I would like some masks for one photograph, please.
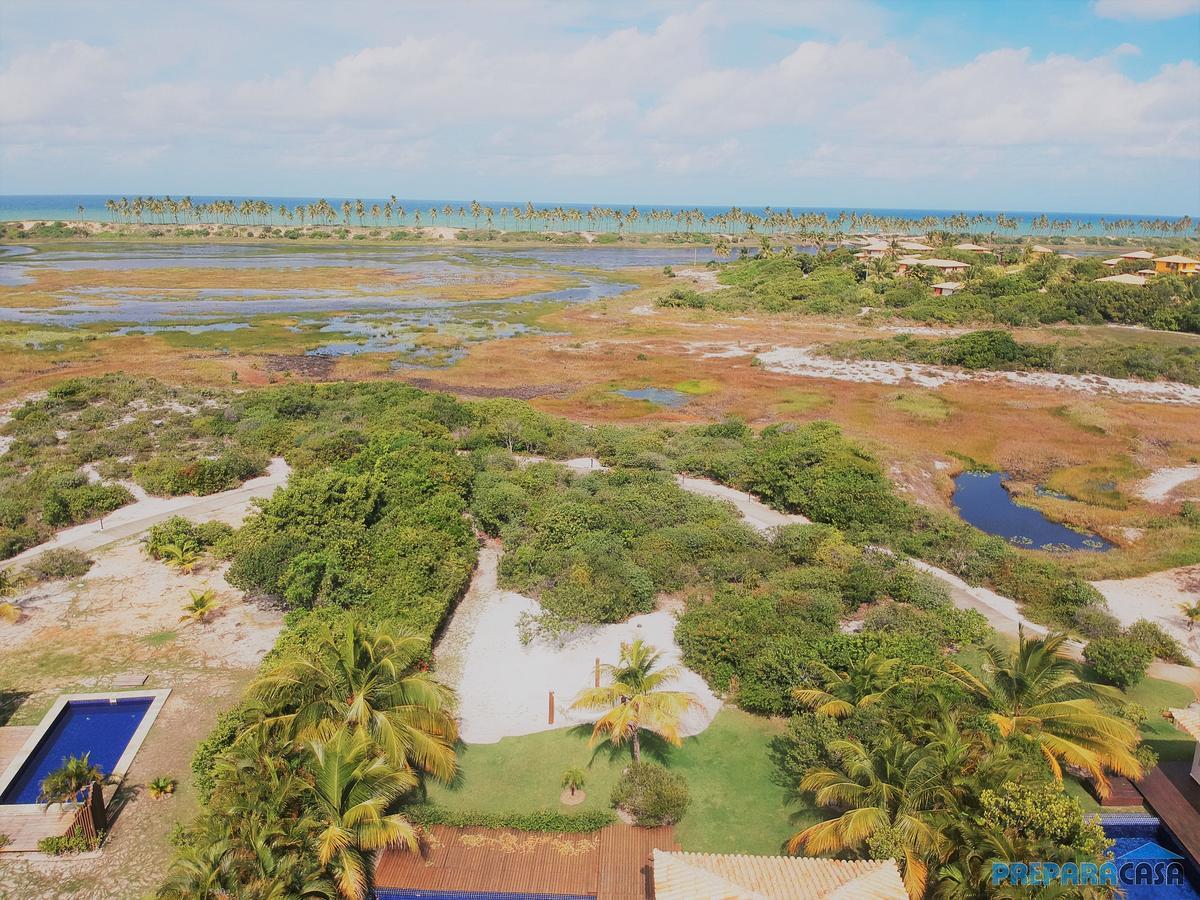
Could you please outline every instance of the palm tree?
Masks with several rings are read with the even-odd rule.
[[[251,685],[250,693],[264,705],[264,725],[281,727],[295,740],[307,740],[330,722],[368,737],[398,770],[423,773],[448,783],[458,770],[454,747],[458,729],[450,711],[456,701],[452,690],[436,681],[429,672],[418,669],[428,648],[425,639],[384,626],[368,626],[356,620],[349,623],[342,635],[326,634],[316,647],[302,655],[290,656]]]
[[[183,614],[179,621],[190,621],[196,623],[202,623],[217,610],[220,603],[214,590],[208,589],[202,591],[190,590],[190,601],[183,608]]]
[[[1194,602],[1186,602],[1178,604],[1179,609],[1188,622],[1188,631],[1193,630],[1196,623],[1200,618],[1200,601]]]
[[[201,557],[201,551],[199,546],[194,540],[184,539],[180,541],[163,544],[158,550],[159,558],[163,559],[167,564],[178,569],[181,574],[190,574]]]
[[[240,841],[234,852],[238,871],[238,900],[334,900],[341,896],[337,888],[322,870],[316,858],[314,840],[317,823],[308,817],[284,823],[276,819],[264,819],[260,814],[249,817],[240,828]]]
[[[56,802],[69,806],[74,805],[80,801],[80,795],[91,790],[93,785],[104,780],[105,776],[101,769],[90,762],[90,751],[80,756],[71,756],[63,761],[62,766],[48,774],[41,784],[39,799],[48,806]]]
[[[412,851],[420,849],[417,829],[400,814],[386,812],[396,799],[417,785],[417,777],[395,768],[379,755],[373,742],[363,733],[337,728],[309,744],[311,759],[308,767],[312,777],[311,791],[313,813],[318,822],[316,838],[317,855],[320,862],[331,870],[342,896],[354,900],[367,897],[371,886],[372,859],[375,850],[402,845]]]
[[[938,827],[940,786],[944,770],[936,755],[897,736],[889,736],[871,750],[855,739],[830,742],[829,749],[837,761],[835,766],[811,769],[800,782],[800,790],[813,793],[818,805],[843,809],[842,815],[816,824],[794,835],[787,844],[789,853],[823,854],[861,849],[872,836],[889,834],[897,844],[901,874],[911,897],[922,897],[927,883],[930,861],[941,856],[946,841]]]
[[[227,834],[223,836],[207,836],[184,845],[172,864],[166,880],[158,890],[157,897],[163,900],[227,900],[233,895],[229,887],[237,883],[233,871],[235,860],[232,842]]]
[[[574,797],[577,790],[581,789],[585,784],[586,780],[586,774],[582,768],[578,766],[572,766],[564,771],[561,781],[561,784],[564,789],[569,789],[571,797]]]
[[[887,658],[878,653],[873,653],[850,665],[846,672],[838,672],[820,661],[812,663],[813,670],[822,684],[822,688],[797,688],[792,692],[795,699],[811,710],[840,719],[849,716],[858,708],[870,706],[883,698],[899,683],[896,670],[902,661],[895,658]]]
[[[1084,769],[1094,780],[1101,798],[1109,796],[1108,770],[1130,778],[1140,778],[1143,770],[1133,754],[1139,739],[1135,726],[1103,709],[1097,701],[1102,698],[1121,700],[1119,691],[1084,681],[1077,663],[1060,653],[1066,634],[1052,634],[1044,638],[1028,639],[1021,633],[1017,650],[1011,652],[994,644],[987,648],[981,678],[949,659],[944,662],[945,673],[981,699],[992,711],[989,716],[1003,736],[1019,735],[1034,740],[1057,780],[1062,781],[1062,763]]]
[[[664,654],[639,639],[630,644],[622,644],[618,664],[602,667],[611,680],[608,685],[584,690],[577,696],[572,709],[609,710],[594,723],[591,747],[608,738],[616,747],[630,740],[633,762],[640,762],[640,731],[645,730],[655,733],[674,746],[681,745],[680,727],[682,716],[699,705],[694,695],[686,692],[661,690],[662,686],[678,678],[683,669],[678,664],[658,668]]]

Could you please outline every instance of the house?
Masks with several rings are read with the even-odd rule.
[[[1110,268],[1119,265],[1123,261],[1123,257],[1116,257],[1104,260],[1102,264]]]
[[[979,252],[984,253],[991,252],[990,248],[980,245],[968,242],[953,245],[953,249],[968,252]]]
[[[880,241],[874,241],[864,245],[860,253],[856,254],[857,258],[864,259],[881,258],[890,252],[890,248],[888,244]]]
[[[1153,258],[1156,273],[1164,274],[1195,275],[1200,269],[1200,260],[1178,255],[1169,255],[1171,256],[1157,257]]]
[[[910,267],[919,266],[925,266],[936,269],[943,275],[955,275],[965,273],[970,266],[966,263],[955,260],[907,256],[900,258],[897,262],[897,274],[904,275]]]
[[[925,252],[933,250],[932,247],[917,241],[899,241],[897,245],[899,249],[918,252]]]
[[[961,282],[951,281],[937,283],[932,285],[934,296],[948,296],[962,289],[963,285]]]
[[[734,855],[682,852],[657,849],[652,854],[654,900],[908,900],[908,895],[894,860],[838,860],[802,857]]]
[[[1121,255],[1120,259],[1133,260],[1150,260],[1154,258],[1151,252],[1144,250],[1140,250],[1138,251],[1133,251]]]
[[[1107,282],[1125,285],[1142,287],[1146,285],[1148,279],[1145,276],[1136,274],[1119,274],[1096,279],[1097,282]]]

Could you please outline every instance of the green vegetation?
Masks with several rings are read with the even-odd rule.
[[[1085,650],[1085,659],[1094,674],[1101,682],[1122,688],[1126,688],[1140,681],[1145,675],[1153,658],[1153,652],[1142,643],[1126,636],[1103,637],[1089,642]]]
[[[41,553],[23,568],[24,574],[35,582],[43,582],[56,579],[67,579],[80,578],[90,570],[94,561],[81,551],[73,548],[52,548]]]
[[[683,778],[652,762],[633,762],[622,774],[614,788],[610,800],[612,806],[630,815],[637,824],[644,827],[655,827],[676,823],[684,816],[690,803],[687,785]]]
[[[90,791],[95,784],[102,784],[106,777],[105,773],[97,766],[90,763],[90,753],[85,753],[81,756],[71,756],[63,760],[61,766],[48,774],[42,781],[39,791],[39,801],[47,805],[58,803],[68,806],[72,806],[80,802],[81,796]]]
[[[1018,343],[1007,331],[992,330],[973,332],[956,337],[939,340],[921,339],[906,335],[880,340],[861,340],[825,345],[821,351],[837,359],[865,359],[914,362],[1001,371],[1040,370],[1070,374],[1093,373],[1116,378],[1164,379],[1200,385],[1200,346],[1165,347],[1142,344],[1126,345],[1117,343],[1076,345],[1057,343]]]

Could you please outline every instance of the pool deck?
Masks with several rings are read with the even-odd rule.
[[[0,772],[4,771],[17,758],[25,744],[36,729],[36,726],[9,726],[0,728]]]
[[[1200,864],[1200,786],[1190,776],[1191,762],[1163,762],[1144,776],[1137,784],[1147,803],[1191,858],[1194,864]]]

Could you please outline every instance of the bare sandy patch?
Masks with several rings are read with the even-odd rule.
[[[1129,579],[1095,581],[1093,585],[1103,594],[1110,610],[1124,626],[1145,618],[1159,625],[1179,641],[1194,662],[1200,663],[1200,630],[1190,629],[1178,606],[1183,603],[1191,604],[1200,601],[1200,566],[1189,566]]]
[[[1065,390],[1146,402],[1192,405],[1200,405],[1200,387],[1174,382],[1146,382],[1095,375],[1072,375],[1043,372],[1008,372],[998,371],[968,372],[925,364],[866,360],[838,360],[821,356],[810,347],[778,347],[756,355],[766,370],[802,377],[894,385],[914,384],[926,387],[938,387],[949,384],[1006,382],[1024,386],[1057,391]]]
[[[1158,469],[1138,484],[1135,490],[1140,497],[1151,502],[1162,502],[1172,499],[1200,499],[1200,465],[1189,465]],[[1185,488],[1179,492],[1182,496],[1174,496],[1177,488]]]
[[[461,734],[467,743],[493,743],[505,737],[534,733],[592,721],[595,715],[570,709],[577,692],[594,684],[595,661],[616,662],[621,645],[640,638],[663,652],[667,664],[680,664],[681,652],[674,638],[675,616],[663,611],[633,617],[624,623],[582,628],[561,645],[538,639],[522,645],[517,627],[522,614],[541,611],[537,600],[499,588],[496,577],[501,548],[494,543],[484,547],[470,588],[435,649],[438,671],[458,691]],[[699,675],[686,669],[670,687],[694,693],[702,707],[684,717],[683,734],[695,735],[707,728],[722,704]]]

